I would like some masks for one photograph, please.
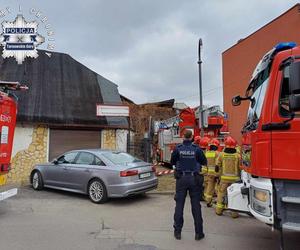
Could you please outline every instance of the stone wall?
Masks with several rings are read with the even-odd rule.
[[[6,175],[6,184],[12,184],[10,183],[22,185],[29,183],[29,175],[35,164],[47,162],[48,133],[48,127],[38,126],[33,129],[32,141],[28,148],[24,150],[19,151],[12,159],[11,164],[12,170]]]
[[[116,130],[114,129],[105,129],[101,131],[101,148],[104,149],[108,149],[115,150],[116,148]]]
[[[117,129],[116,132],[116,150],[122,151],[126,152],[127,150],[127,142],[128,130],[121,129]]]

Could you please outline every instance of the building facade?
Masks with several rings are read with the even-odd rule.
[[[229,131],[232,136],[240,141],[241,137],[241,130],[246,118],[249,102],[242,102],[241,106],[233,107],[231,104],[232,97],[236,95],[244,95],[254,69],[263,55],[271,49],[277,44],[281,42],[293,41],[300,45],[300,34],[299,30],[300,24],[300,4],[297,4],[284,13],[244,39],[240,39],[237,44],[234,45],[222,53],[223,88],[223,93],[224,111],[228,114],[229,124]]]
[[[108,117],[96,117],[96,104],[111,104],[118,105],[122,104],[117,85],[94,72],[65,53],[53,53],[49,54],[41,50],[37,59],[27,59],[22,65],[18,65],[13,59],[0,59],[0,79],[4,81],[18,81],[25,84],[29,87],[28,91],[12,93],[18,97],[18,105],[17,126],[15,132],[11,165],[12,169],[6,177],[6,183],[28,183],[30,173],[34,165],[51,160],[68,150],[90,148],[102,148],[126,151],[128,122],[126,118]]]

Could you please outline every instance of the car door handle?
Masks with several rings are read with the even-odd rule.
[[[90,172],[90,170],[89,169],[85,169],[84,172]]]
[[[63,170],[67,171],[68,170],[65,166],[63,169]]]

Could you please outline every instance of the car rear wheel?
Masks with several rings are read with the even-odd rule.
[[[32,176],[32,186],[34,190],[42,190],[43,188],[43,182],[42,177],[40,172],[36,171],[35,171]]]
[[[105,203],[108,199],[106,187],[102,181],[98,179],[94,179],[89,183],[88,192],[90,200],[95,203],[101,204]]]

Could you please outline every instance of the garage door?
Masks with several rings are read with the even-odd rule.
[[[66,130],[54,129],[50,129],[49,152],[49,161],[55,158],[61,154],[67,151],[77,149],[81,149],[100,148],[101,142],[100,134],[101,136],[101,131],[95,131],[73,130]]]

